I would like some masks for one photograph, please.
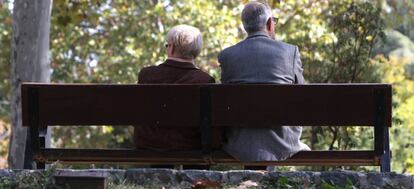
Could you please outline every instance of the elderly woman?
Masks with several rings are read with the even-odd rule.
[[[202,43],[202,37],[200,31],[194,27],[186,25],[179,25],[172,28],[168,33],[165,47],[168,58],[165,62],[157,66],[152,66],[142,69],[139,74],[138,81],[139,84],[162,84],[193,83],[213,83],[216,81],[211,76],[197,68],[194,64],[195,58],[200,54]],[[145,148],[165,150],[182,150],[199,149],[201,148],[200,133],[197,129],[192,130],[187,128],[163,128],[147,126],[136,126],[135,129],[134,135],[137,148]],[[213,131],[214,142],[213,147],[220,148],[221,135],[221,131]]]

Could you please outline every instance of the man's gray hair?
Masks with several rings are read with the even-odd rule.
[[[254,1],[245,5],[245,6],[242,12],[241,18],[244,28],[248,34],[249,33],[250,33],[263,30],[266,28],[266,24],[269,18],[272,17],[272,12],[270,7],[266,4],[255,1]]]
[[[180,58],[195,58],[200,54],[202,45],[202,36],[200,30],[194,27],[187,25],[177,25],[170,30],[167,35],[167,42],[172,45],[173,45],[175,51],[178,55],[183,56]]]

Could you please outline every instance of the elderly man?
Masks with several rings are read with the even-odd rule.
[[[222,71],[222,83],[264,83],[287,84],[302,84],[304,80],[302,73],[303,72],[298,47],[274,39],[274,35],[276,20],[272,15],[271,9],[268,5],[258,2],[249,2],[243,9],[241,18],[244,28],[248,34],[247,38],[235,45],[223,50],[218,57]],[[299,151],[306,150],[311,150],[308,146],[300,142],[302,128],[298,126],[282,126],[284,127],[262,128],[233,128],[226,131],[227,142],[223,147],[228,153],[242,161],[277,161],[287,159]]]
[[[166,84],[189,83],[213,83],[216,81],[211,76],[197,68],[194,64],[194,60],[200,53],[202,45],[202,37],[200,31],[194,27],[186,25],[179,25],[172,28],[168,33],[165,47],[168,58],[165,62],[157,66],[152,66],[142,69],[139,74],[138,79],[138,84]],[[137,148],[147,148],[161,150],[188,150],[201,148],[200,133],[197,129],[179,128],[163,128],[148,126],[136,126],[134,133],[135,142]],[[217,129],[213,131],[213,148],[220,148],[221,138],[222,132]],[[209,167],[192,166],[186,168],[207,168]],[[166,168],[171,166],[160,166]]]

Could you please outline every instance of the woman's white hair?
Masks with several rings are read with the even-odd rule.
[[[172,45],[173,45],[175,51],[177,55],[182,56],[182,58],[195,58],[200,54],[202,45],[202,36],[200,30],[192,26],[186,25],[177,25],[170,30],[167,35],[167,42]]]

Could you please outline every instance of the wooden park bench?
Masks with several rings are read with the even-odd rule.
[[[23,83],[22,88],[22,103],[23,125],[30,128],[31,151],[38,168],[44,168],[45,164],[58,161],[65,163],[126,163],[149,164],[237,164],[260,165],[355,165],[380,166],[382,172],[390,172],[389,128],[391,124],[391,110],[392,86],[387,84],[321,84],[299,85],[245,84],[167,85],[123,85],[101,84],[49,84]],[[211,127],[268,127],[277,125],[326,126],[374,126],[374,149],[359,151],[302,151],[285,161],[269,162],[240,162],[223,151],[211,149]],[[201,129],[202,149],[191,151],[163,151],[128,149],[77,149],[45,148],[45,128],[49,126],[72,126],[74,125],[151,125],[155,127],[195,127]]]

